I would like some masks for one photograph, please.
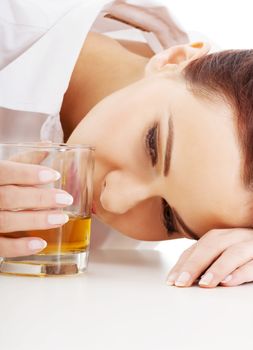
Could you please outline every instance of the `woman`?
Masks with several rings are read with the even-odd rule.
[[[106,223],[135,238],[147,240],[161,240],[171,238],[188,237],[200,240],[183,255],[173,270],[168,283],[180,286],[189,286],[209,267],[199,285],[213,287],[227,277],[226,285],[235,285],[253,279],[250,243],[253,233],[248,229],[229,229],[235,227],[251,227],[251,216],[250,168],[245,166],[250,160],[244,141],[250,139],[250,120],[247,116],[251,99],[249,88],[252,52],[234,52],[207,56],[209,46],[200,44],[175,46],[149,59],[130,51],[113,40],[98,34],[90,34],[83,47],[76,63],[62,106],[60,115],[65,136],[72,143],[82,142],[96,145],[95,192],[94,198],[96,215]],[[239,74],[231,70],[234,66],[238,67]]]

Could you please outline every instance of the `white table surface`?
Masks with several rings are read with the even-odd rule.
[[[167,258],[168,254],[159,251],[117,250],[99,250],[91,252],[88,272],[80,276],[57,278],[41,278],[0,276],[0,311],[1,315],[0,350],[65,350],[75,349],[145,350],[236,349],[253,349],[253,344],[253,285],[249,284],[239,287],[230,288],[202,289],[198,287],[184,288],[168,287],[165,283],[167,272],[171,266],[171,261]]]

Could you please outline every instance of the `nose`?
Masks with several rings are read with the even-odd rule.
[[[113,213],[117,214],[121,214],[125,213],[136,205],[140,202],[150,197],[151,195],[150,186],[146,183],[132,174],[127,174],[120,171],[114,171],[109,173],[106,177],[104,187],[100,197],[100,201],[104,209]]]

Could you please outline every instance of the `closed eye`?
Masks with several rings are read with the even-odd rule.
[[[146,149],[148,154],[149,154],[153,168],[157,163],[158,159],[157,145],[158,131],[158,124],[156,123],[155,125],[148,130],[146,137]]]
[[[172,234],[174,232],[180,232],[177,227],[173,211],[172,209],[166,201],[162,198],[163,217],[163,223],[166,229],[168,234]]]

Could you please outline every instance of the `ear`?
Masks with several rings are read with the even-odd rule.
[[[192,61],[208,53],[210,49],[210,45],[208,43],[198,42],[196,43],[173,46],[159,53],[152,57],[146,66],[145,73],[146,76],[154,75],[155,74],[164,72],[168,73],[177,71],[177,72],[181,71],[184,67]]]

